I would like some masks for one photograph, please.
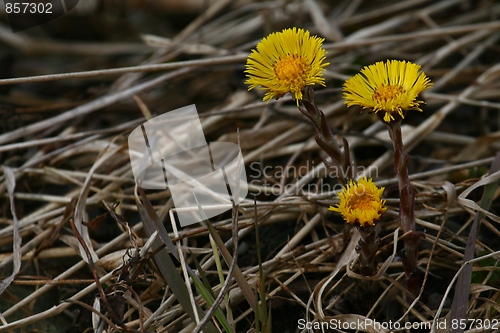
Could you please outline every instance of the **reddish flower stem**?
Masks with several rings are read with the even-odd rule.
[[[398,179],[400,203],[399,215],[401,228],[405,236],[404,241],[405,255],[403,261],[403,265],[407,281],[407,286],[409,291],[415,294],[419,287],[418,268],[417,270],[418,260],[418,253],[420,242],[424,236],[423,232],[416,231],[416,224],[414,214],[414,196],[412,187],[409,180],[408,168],[407,166],[409,157],[405,152],[402,138],[401,125],[401,117],[389,123],[386,123],[394,148],[394,168]]]
[[[399,119],[390,123],[386,123],[394,148],[394,167],[398,180],[400,200],[400,209],[399,213],[402,231],[406,233],[410,231],[415,231],[415,224],[413,204],[413,199],[411,185],[409,181],[408,168],[407,169],[408,156],[404,151],[401,128],[401,122]]]

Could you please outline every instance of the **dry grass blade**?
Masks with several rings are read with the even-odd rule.
[[[155,260],[165,280],[175,296],[191,319],[195,322],[195,315],[193,311],[197,311],[202,315],[205,313],[197,306],[196,310],[191,307],[191,299],[182,278],[177,270],[175,265],[164,247],[166,244],[170,252],[169,242],[173,246],[174,246],[172,254],[176,253],[175,247],[169,237],[169,241],[163,243],[158,240],[155,240],[154,252],[158,251],[155,255]],[[137,188],[141,199],[137,198],[137,203],[142,220],[148,233],[152,235],[157,229],[161,235],[163,227],[159,222],[158,217],[144,191],[140,188]],[[215,332],[215,327],[209,324],[204,328],[209,332]],[[178,260],[181,258],[175,258]]]
[[[336,264],[334,269],[330,275],[326,278],[321,281],[316,288],[314,294],[312,295],[310,300],[314,299],[314,304],[319,317],[319,320],[323,321],[327,321],[326,315],[324,313],[322,304],[324,295],[327,288],[330,284],[335,278],[339,272],[347,266],[352,264],[358,256],[358,255],[355,249],[358,245],[358,241],[360,240],[360,233],[355,232],[351,238],[343,254],[339,260]]]
[[[472,270],[472,264],[467,264],[459,275],[456,283],[456,287],[450,312],[450,319],[453,321],[466,317]],[[477,212],[472,225],[467,242],[464,255],[464,263],[473,259],[475,252],[475,247],[478,227],[485,214],[481,212]],[[481,200],[480,207],[488,212],[490,208],[500,181],[500,180],[494,180],[486,185]],[[498,153],[490,168],[489,173],[494,174],[500,170],[500,153]],[[452,332],[463,332],[464,330],[459,327],[454,329],[452,327]]]
[[[146,194],[142,188],[137,187],[141,201],[136,200],[139,207],[139,212],[144,211],[145,217],[149,217],[145,220],[147,221],[146,227],[149,229],[150,237],[156,230],[159,237],[168,250],[178,261],[180,260],[175,246],[170,237],[161,223],[157,215]]]
[[[318,30],[325,38],[338,42],[342,40],[342,33],[338,29],[333,23],[328,21],[323,12],[315,0],[306,0],[307,6],[309,9],[314,23]]]
[[[32,135],[36,133],[78,117],[84,116],[92,112],[94,112],[128,97],[131,97],[146,89],[150,89],[166,81],[188,72],[193,69],[183,68],[176,71],[162,75],[158,77],[119,92],[114,92],[97,99],[89,103],[68,111],[62,114],[25,127],[0,135],[0,144],[2,144],[13,141],[27,135]]]
[[[7,185],[8,194],[10,199],[10,208],[14,223],[13,228],[13,255],[12,259],[13,263],[13,270],[11,275],[7,278],[0,282],[0,295],[6,290],[15,278],[19,272],[21,267],[21,245],[22,241],[19,230],[19,221],[17,217],[14,195],[16,183],[14,172],[11,168],[4,166],[3,170]]]
[[[99,259],[93,248],[89,237],[88,228],[82,223],[88,221],[88,215],[85,210],[88,194],[90,189],[90,185],[94,172],[104,163],[118,152],[122,148],[114,146],[116,147],[110,147],[110,149],[105,151],[93,165],[88,173],[77,201],[75,209],[75,226],[82,238],[87,249],[85,252],[83,245],[79,243],[79,247],[82,258],[88,263],[87,258],[87,251],[91,254],[92,261],[95,262]]]
[[[93,252],[91,252],[86,243],[72,219],[70,221],[71,227],[83,249],[83,254],[90,269],[94,277],[97,289],[101,298],[102,302],[106,305],[107,311],[109,311],[111,318],[111,327],[116,330],[118,329],[117,325],[121,326],[122,320],[114,309],[110,304],[102,286],[94,263],[93,256]]]
[[[116,68],[105,70],[98,70],[72,73],[56,74],[28,77],[7,79],[0,79],[0,85],[6,85],[27,83],[46,82],[59,80],[92,78],[105,76],[116,75],[131,73],[135,73],[156,72],[176,69],[180,69],[188,67],[205,66],[209,65],[213,66],[221,64],[225,64],[244,61],[248,55],[242,54],[243,55],[226,56],[202,60],[194,60],[168,63],[166,64],[155,64],[120,68]]]
[[[474,190],[480,187],[488,185],[493,183],[493,184],[497,183],[500,179],[500,171],[498,170],[493,173],[483,178],[479,181],[462,192],[459,196],[457,201],[462,205],[467,208],[477,211],[477,212],[485,215],[495,221],[500,223],[500,217],[477,204],[477,203],[470,199],[467,199],[467,196]]]

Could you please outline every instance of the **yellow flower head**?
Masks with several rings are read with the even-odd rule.
[[[302,91],[305,86],[317,84],[325,86],[325,81],[322,75],[323,69],[330,63],[324,63],[326,51],[322,47],[323,39],[315,36],[311,37],[309,31],[293,27],[279,32],[273,33],[263,39],[250,54],[247,60],[245,72],[248,78],[245,83],[249,85],[249,90],[260,86],[262,90],[267,90],[263,100],[268,101],[274,98],[278,99],[289,91],[297,102],[302,99]]]
[[[417,96],[423,91],[433,86],[429,78],[420,70],[421,66],[410,62],[394,60],[389,60],[386,62],[378,62],[374,64],[363,68],[361,72],[350,78],[344,83],[343,94],[346,106],[359,105],[365,108],[372,108],[374,112],[385,112],[384,121],[389,122],[394,119],[394,113],[398,113],[404,119],[403,111],[410,110],[415,110],[422,111],[419,107],[419,103],[424,103],[421,101],[416,101]]]
[[[330,206],[329,210],[337,212],[340,212],[346,222],[353,224],[359,223],[362,227],[367,225],[374,226],[386,209],[384,206],[386,200],[381,200],[381,198],[384,188],[379,188],[373,183],[372,179],[368,179],[364,177],[357,182],[350,181],[350,182],[339,194],[340,202],[336,207]]]

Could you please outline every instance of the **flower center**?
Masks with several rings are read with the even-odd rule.
[[[352,210],[357,210],[355,209],[364,210],[368,210],[373,209],[372,206],[372,200],[369,196],[365,195],[356,195],[351,199],[350,204]]]
[[[405,89],[403,89],[403,87],[399,85],[380,85],[382,86],[376,88],[372,96],[373,100],[380,102],[384,101],[385,102],[395,99],[398,95],[405,93],[406,93]]]
[[[274,67],[275,74],[278,79],[284,81],[291,82],[303,77],[307,67],[307,63],[304,57],[295,54],[293,55],[288,55],[284,57],[277,61]]]

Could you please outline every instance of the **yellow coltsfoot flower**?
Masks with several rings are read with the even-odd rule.
[[[385,200],[380,199],[385,187],[378,188],[371,179],[364,177],[355,182],[350,179],[350,183],[339,193],[340,202],[336,207],[330,206],[329,210],[341,213],[342,216],[347,223],[354,224],[358,224],[362,227],[367,226],[374,226],[375,222],[379,220],[382,214],[386,211],[385,204]]]
[[[375,112],[385,112],[383,119],[386,123],[394,120],[395,113],[404,118],[403,112],[407,110],[414,110],[423,111],[419,108],[419,104],[424,102],[415,100],[419,94],[432,86],[430,80],[424,73],[420,71],[421,66],[410,62],[394,60],[389,60],[385,62],[378,62],[372,65],[364,67],[361,72],[350,78],[344,83],[343,92],[346,106],[358,105],[364,108],[371,108]]]
[[[268,101],[279,98],[290,92],[298,104],[302,97],[302,90],[309,85],[319,84],[325,87],[325,81],[321,74],[329,63],[324,63],[326,52],[322,47],[323,39],[315,36],[311,36],[309,31],[296,27],[273,33],[263,39],[250,54],[247,60],[245,72],[248,78],[245,83],[249,85],[249,90],[259,87],[266,92],[263,100]]]

